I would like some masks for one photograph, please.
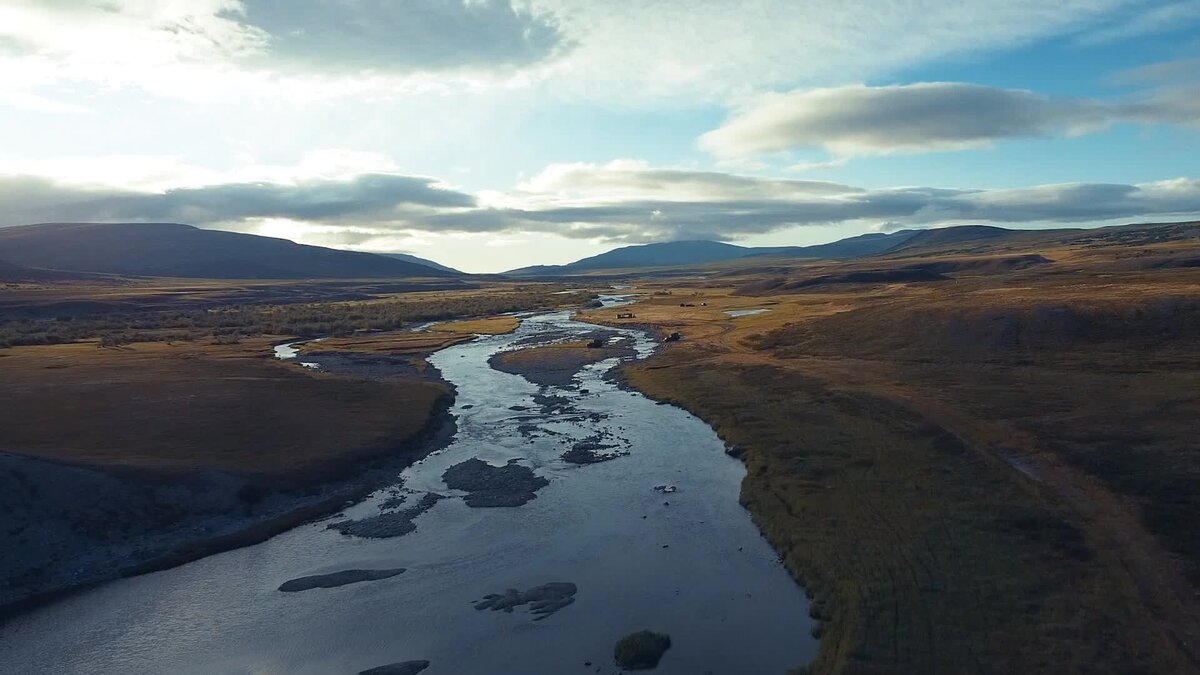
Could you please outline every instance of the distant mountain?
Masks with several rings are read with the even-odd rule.
[[[458,275],[464,273],[459,270],[443,265],[434,261],[409,254],[403,253],[381,253],[382,256],[396,259],[426,266],[440,271]]]
[[[384,278],[450,276],[447,272],[411,262],[369,253],[353,252],[298,244],[288,240],[215,230],[206,230],[187,225],[168,223],[51,223],[0,229],[0,258],[12,264],[38,268],[127,275],[198,278],[258,279],[343,278]]]
[[[888,233],[870,233],[819,245],[784,247],[743,247],[714,241],[683,241],[623,247],[566,265],[526,267],[506,273],[514,276],[537,277],[579,274],[592,271],[695,265],[738,259],[775,257],[780,258],[840,259],[885,255],[905,256],[935,254],[995,252],[1038,242],[1064,244],[1087,241],[1100,246],[1102,242],[1161,241],[1199,236],[1195,222],[1179,223],[1137,224],[1087,229],[1071,228],[1049,229],[1013,229],[991,226],[969,225],[920,230],[904,230]]]
[[[608,270],[694,264],[724,261],[744,257],[754,249],[713,241],[676,241],[623,247],[565,265],[537,266],[518,269],[505,273],[514,276],[545,276],[578,274],[594,270]]]
[[[1048,231],[1015,230],[991,226],[970,225],[914,231],[908,231],[910,236],[888,250],[890,252],[918,248],[931,248],[962,243],[1001,239],[1017,235],[1041,234]]]
[[[623,247],[566,265],[527,267],[505,273],[514,276],[549,276],[578,274],[594,270],[609,270],[701,264],[753,257],[844,258],[881,254],[896,249],[924,232],[915,230],[905,230],[891,233],[870,233],[825,244],[797,247],[745,247],[713,241],[682,241]]]
[[[754,248],[748,257],[763,257],[767,256],[813,258],[844,258],[874,255],[896,249],[923,232],[918,230],[902,230],[890,233],[869,233],[829,243],[799,247],[766,247]]]

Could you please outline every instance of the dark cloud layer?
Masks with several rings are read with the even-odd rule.
[[[78,187],[59,184],[40,177],[0,177],[0,212],[5,214],[6,225],[38,221],[173,221],[199,225],[234,222],[265,218],[285,218],[302,221],[338,223],[359,222],[368,219],[391,221],[405,211],[472,207],[476,203],[471,195],[437,187],[434,179],[388,174],[362,174],[351,180],[311,180],[290,184],[255,182],[172,189],[156,194],[109,188]]]
[[[510,0],[245,0],[240,20],[268,34],[268,53],[271,58],[303,67],[307,71],[362,71],[397,72],[443,70],[477,66],[490,68],[526,65],[549,57],[564,44],[553,19],[515,8]]]
[[[452,215],[436,215],[425,220],[431,226],[478,231],[513,229],[548,232],[576,238],[601,238],[630,242],[676,239],[730,239],[745,235],[766,233],[787,227],[835,224],[854,221],[870,223],[892,222],[912,226],[946,225],[967,222],[1015,223],[1032,222],[1078,223],[1166,215],[1200,214],[1200,181],[1186,181],[1170,187],[1159,184],[1141,185],[1077,184],[998,191],[947,190],[931,188],[888,189],[864,191],[834,199],[689,202],[643,201],[604,206],[575,206],[533,210],[478,210]]]
[[[265,218],[282,218],[344,230],[358,244],[395,232],[539,232],[581,239],[597,238],[628,243],[675,239],[727,239],[792,227],[856,222],[866,225],[925,226],[975,222],[1008,223],[1075,223],[1168,216],[1190,217],[1200,213],[1200,180],[1187,178],[1141,184],[1065,184],[1001,190],[948,189],[925,187],[870,189],[809,181],[781,181],[720,174],[595,167],[570,173],[567,184],[583,180],[581,173],[594,172],[600,182],[627,190],[643,179],[649,187],[638,196],[621,199],[562,196],[558,184],[546,185],[547,193],[512,192],[504,208],[482,205],[470,194],[441,188],[429,178],[368,173],[346,181],[310,181],[296,184],[238,183],[146,193],[66,186],[35,177],[0,177],[0,211],[6,214],[4,225],[51,221],[176,221],[205,226],[244,226]],[[697,178],[712,189],[700,199],[694,195]],[[751,194],[755,183],[762,187],[759,198]]]

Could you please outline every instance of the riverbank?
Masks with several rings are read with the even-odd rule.
[[[416,374],[399,371],[336,374],[336,366],[321,373],[270,359],[270,338],[229,345],[132,345],[123,349],[100,349],[93,345],[15,348],[3,354],[6,386],[0,398],[0,514],[0,546],[7,552],[0,570],[0,619],[96,583],[174,566],[214,553],[256,543],[312,519],[336,511],[392,480],[401,469],[445,444],[453,434],[453,391],[433,368]]]
[[[648,395],[683,407],[710,423],[748,466],[740,499],[812,600],[822,646],[810,672],[1193,672],[1197,665],[1197,564],[1200,558],[1191,530],[1200,515],[1193,437],[1188,429],[1200,412],[1196,372],[1195,272],[1170,270],[1120,274],[1097,252],[1054,251],[1046,259],[1069,260],[1071,274],[1058,267],[930,283],[836,285],[776,293],[750,275],[727,286],[674,284],[672,298],[650,298],[630,308],[638,318],[684,338],[648,361],[625,366],[623,380]],[[584,314],[591,322],[625,325],[609,310]],[[732,318],[725,312],[761,308],[771,312]]]
[[[668,675],[747,672],[779,673],[810,659],[815,650],[804,598],[736,499],[745,467],[725,455],[713,430],[689,414],[612,386],[602,366],[584,367],[568,386],[545,388],[487,365],[494,353],[551,340],[575,341],[599,329],[570,320],[566,311],[529,316],[515,334],[483,337],[433,354],[428,363],[456,387],[454,442],[394,476],[392,484],[324,521],[300,526],[264,542],[166,571],[119,581],[15,619],[0,638],[7,666],[16,672],[155,674],[175,670],[233,672],[249,669],[309,675],[360,671],[391,663],[428,662],[430,672],[562,673],[577,670],[615,672],[613,646],[621,637],[645,628],[671,636],[672,646],[655,671]],[[323,580],[403,569],[403,574],[341,586],[286,593],[299,580]],[[653,350],[653,341],[633,331],[621,333],[643,354]]]

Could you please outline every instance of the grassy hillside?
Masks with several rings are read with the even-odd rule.
[[[1200,412],[1200,268],[1176,265],[1200,252],[1194,226],[1156,231],[1119,230],[1006,245],[1005,254],[908,256],[896,259],[776,266],[769,277],[743,270],[714,282],[648,288],[632,319],[619,321],[611,310],[591,313],[598,321],[647,323],[685,335],[683,341],[626,374],[632,385],[697,412],[745,454],[742,500],[814,600],[823,640],[813,673],[1014,672],[1192,673],[1200,666],[1200,553],[1193,528],[1200,519],[1200,473],[1193,426]],[[924,281],[886,274],[915,268],[938,271]],[[725,311],[764,308],[767,312],[733,319]]]

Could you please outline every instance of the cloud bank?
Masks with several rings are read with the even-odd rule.
[[[1118,122],[1195,124],[1200,118],[1200,87],[1164,88],[1141,98],[1118,102],[1050,97],[1024,90],[1006,89],[966,83],[939,82],[873,87],[858,85],[765,95],[699,139],[700,147],[719,157],[734,158],[781,152],[795,148],[818,147],[838,156],[953,150],[986,147],[999,140],[1060,135],[1074,136],[1100,131]]]
[[[854,223],[868,227],[931,226],[967,223],[1085,223],[1124,219],[1190,217],[1200,214],[1200,179],[1187,178],[1135,184],[1070,183],[998,190],[927,187],[864,188],[822,181],[765,179],[726,173],[662,169],[624,160],[604,165],[578,164],[553,166],[509,192],[468,194],[426,177],[373,173],[342,179],[308,178],[287,183],[251,181],[147,191],[59,183],[43,177],[23,175],[0,176],[0,212],[6,213],[6,225],[53,221],[170,221],[251,231],[265,223],[292,222],[301,230],[321,235],[318,243],[384,250],[399,233],[545,233],[573,239],[596,239],[616,244],[678,239],[732,239],[794,227]]]
[[[289,183],[256,182],[230,183],[147,192],[111,187],[67,185],[39,176],[0,176],[0,210],[8,221],[5,225],[33,222],[110,221],[153,222],[169,221],[200,225],[235,223],[264,219],[287,219],[304,222],[350,225],[365,222],[398,223],[432,210],[474,207],[474,196],[437,186],[435,179],[391,174],[361,174],[345,180],[310,179]]]

